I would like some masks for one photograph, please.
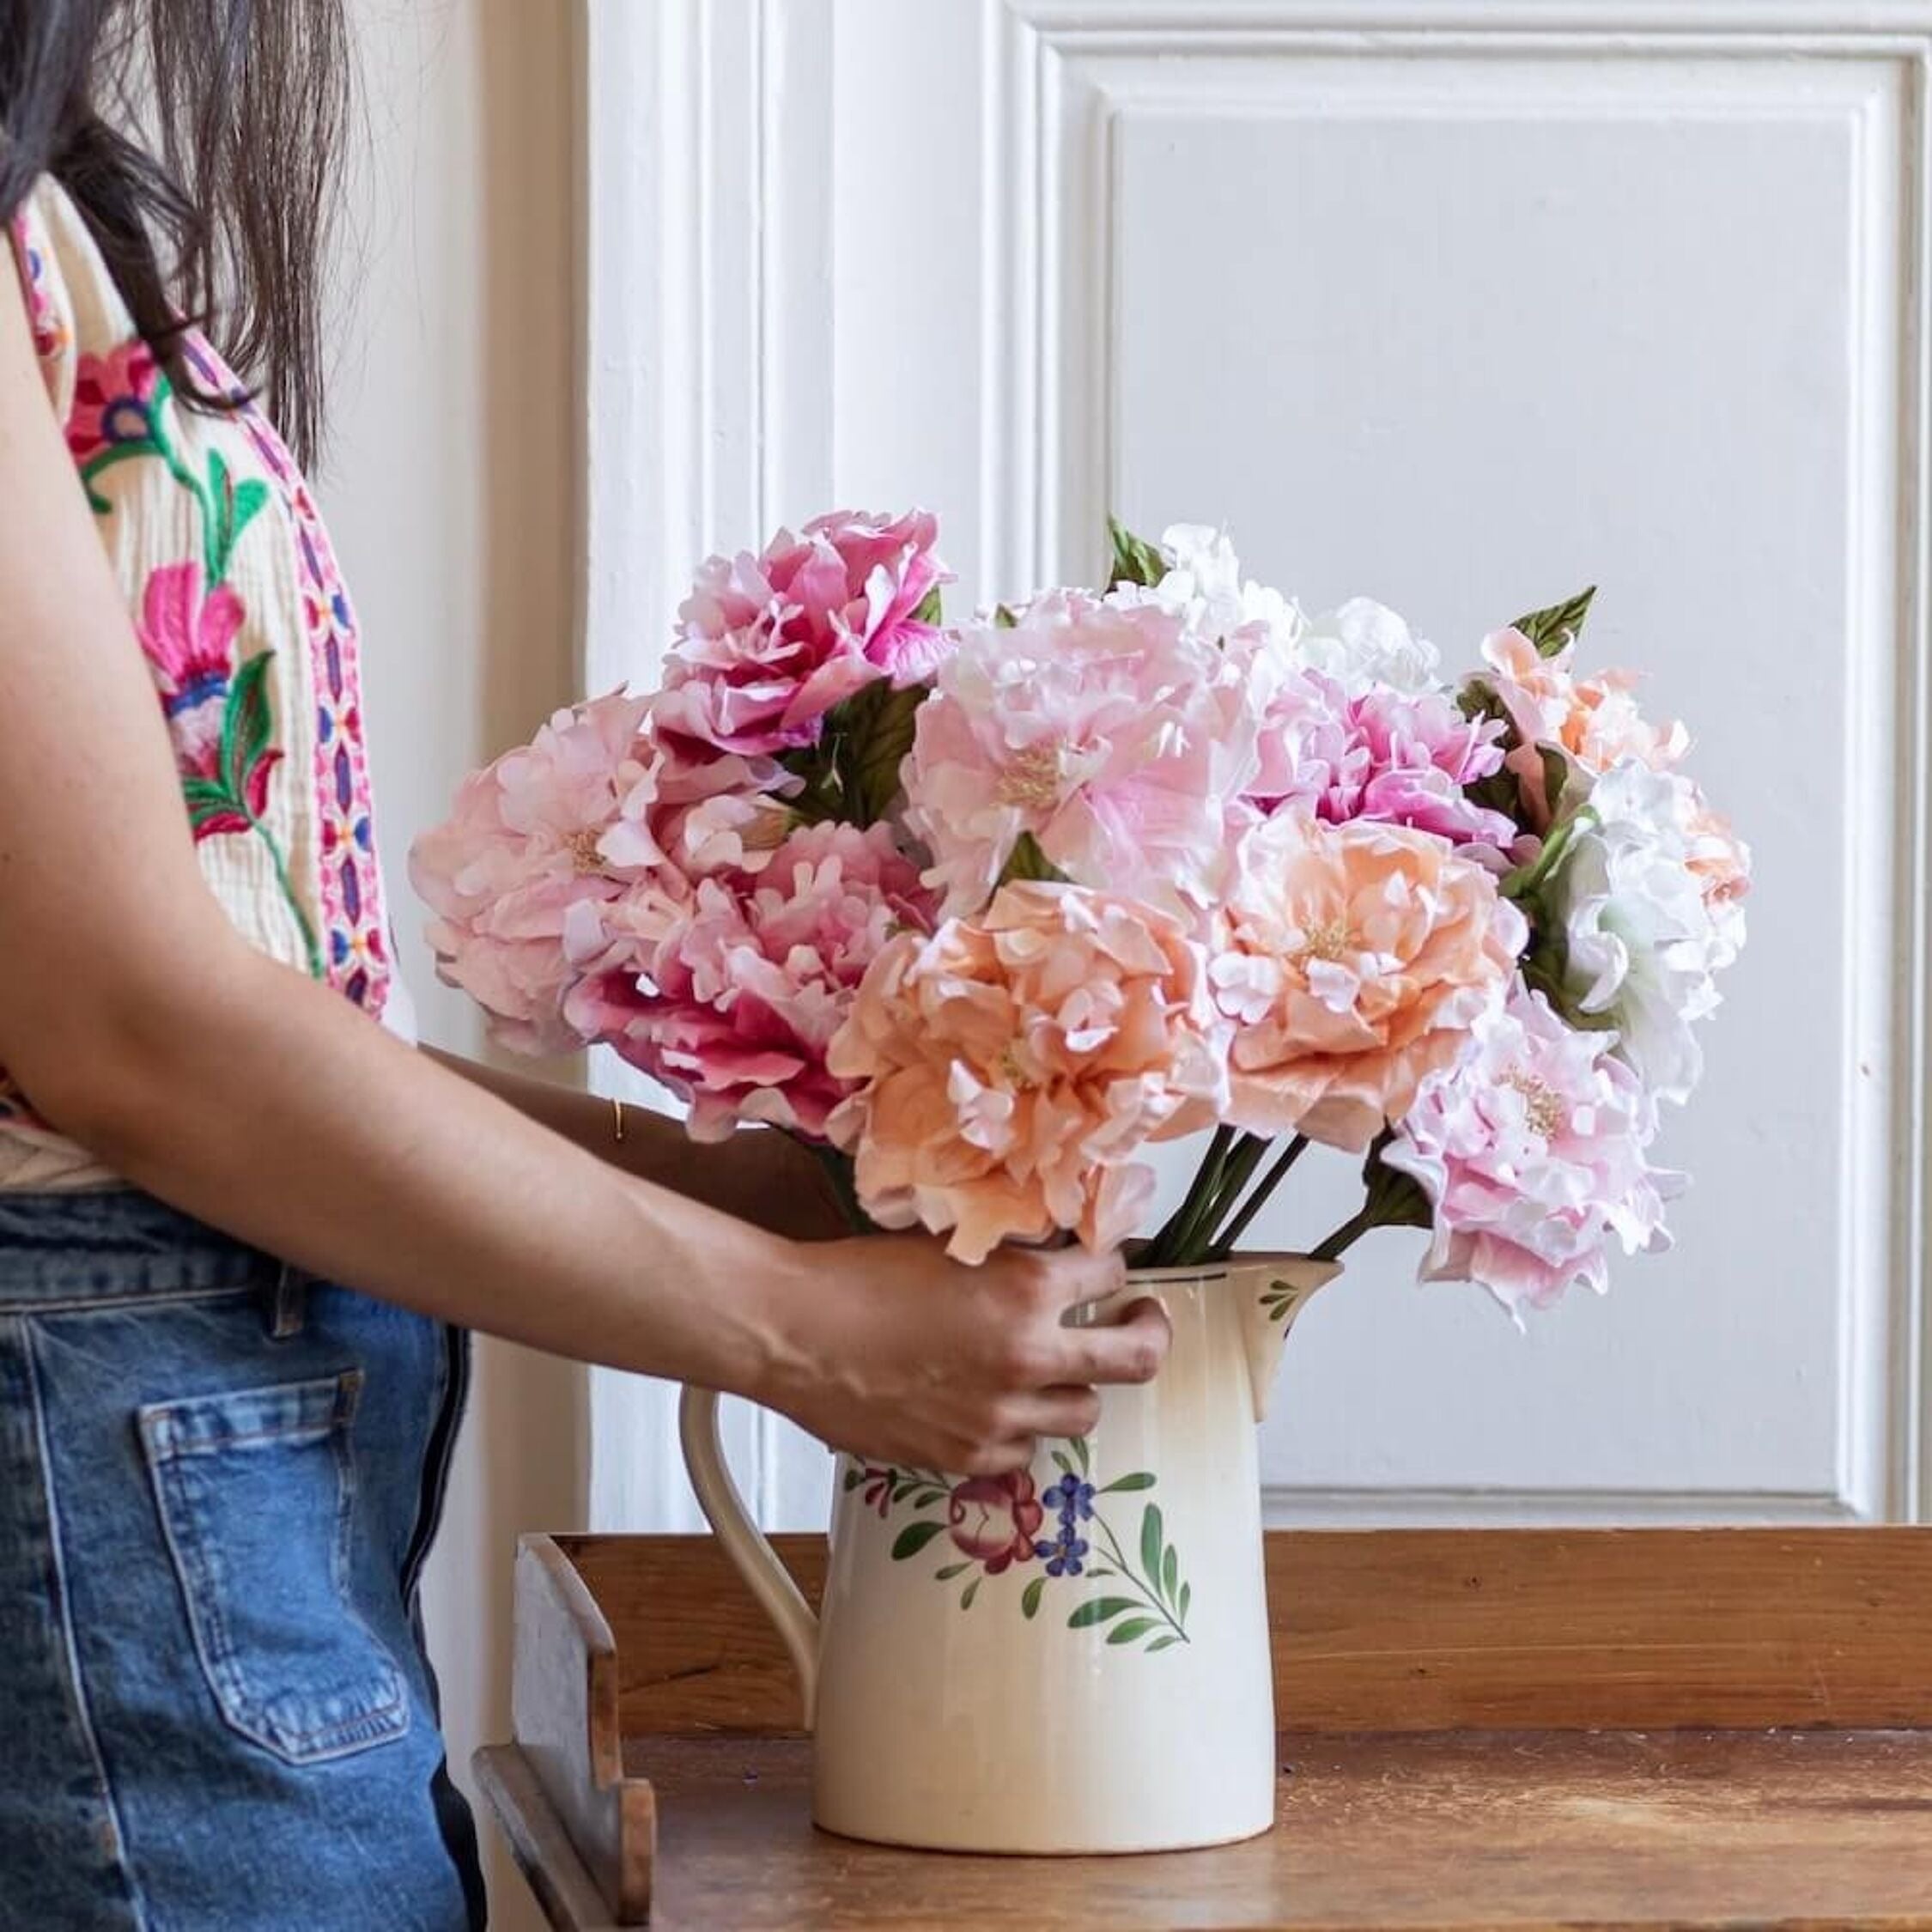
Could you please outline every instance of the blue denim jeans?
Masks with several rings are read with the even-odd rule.
[[[0,1932],[465,1932],[483,1923],[473,1825],[449,1780],[417,1609],[417,1578],[434,1534],[466,1379],[465,1338],[426,1318],[295,1273],[141,1194],[0,1195]]]

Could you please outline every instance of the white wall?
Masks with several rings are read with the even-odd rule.
[[[461,775],[574,692],[574,299],[570,9],[517,0],[353,0],[366,66],[367,146],[343,257],[345,282],[331,446],[321,492],[361,613],[381,840],[404,970],[431,1041],[473,1051],[477,1030],[464,1002],[434,982],[404,861],[411,835],[440,815]],[[510,1566],[516,1534],[524,1528],[567,1527],[579,1519],[582,1371],[506,1346],[485,1343],[427,1596],[432,1649],[441,1676],[453,1764],[463,1779],[475,1745],[507,1737]],[[486,1820],[483,1831],[499,1932],[520,1932],[540,1923]]]

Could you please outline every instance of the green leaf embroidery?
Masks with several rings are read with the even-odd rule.
[[[1142,1616],[1126,1619],[1116,1625],[1108,1634],[1106,1640],[1109,1645],[1126,1644],[1162,1627],[1157,1620],[1151,1617]]]
[[[1529,639],[1544,659],[1557,656],[1579,635],[1597,590],[1593,585],[1564,602],[1528,613],[1516,620],[1514,627]]]
[[[1155,1486],[1157,1479],[1151,1473],[1137,1472],[1119,1478],[1102,1487],[1097,1493],[1105,1495],[1147,1490]]]
[[[231,683],[224,710],[221,748],[221,766],[227,788],[239,803],[247,801],[249,778],[270,747],[273,727],[265,684],[273,653],[264,650],[239,666]]]
[[[1133,534],[1116,519],[1109,517],[1109,529],[1112,550],[1112,563],[1108,588],[1111,589],[1125,584],[1148,586],[1157,585],[1167,573],[1167,562],[1158,547]]]
[[[1135,1611],[1140,1607],[1133,1600],[1121,1597],[1105,1597],[1090,1601],[1076,1608],[1069,1616],[1067,1628],[1072,1629],[1085,1628],[1104,1622],[1126,1612]]]
[[[203,497],[205,511],[204,548],[208,583],[212,587],[228,577],[235,548],[246,528],[269,501],[269,488],[258,479],[249,479],[236,486],[219,451],[210,453],[208,486]]]
[[[1026,1619],[1031,1620],[1037,1613],[1047,1580],[1043,1575],[1035,1577],[1027,1585],[1021,1599],[1022,1613]]]
[[[1003,885],[1016,881],[1066,883],[1068,876],[1048,860],[1031,832],[1024,830],[1017,840],[998,878],[997,884]]]
[[[1148,1504],[1143,1513],[1140,1543],[1140,1555],[1143,1570],[1151,1587],[1157,1590],[1160,1585],[1163,1543],[1163,1528],[1162,1514],[1158,1504]]]
[[[939,1521],[926,1520],[908,1524],[901,1532],[892,1546],[890,1554],[895,1561],[905,1560],[917,1554],[945,1530],[945,1525]]]

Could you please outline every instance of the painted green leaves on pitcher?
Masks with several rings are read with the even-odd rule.
[[[1066,1628],[1091,1631],[1109,1645],[1140,1647],[1151,1654],[1187,1643],[1191,1595],[1158,1504],[1149,1498],[1134,1515],[1134,1498],[1156,1489],[1156,1475],[1141,1470],[1097,1484],[1088,1442],[1075,1437],[1051,1452],[1058,1477],[1041,1491],[1030,1470],[956,1480],[933,1471],[874,1465],[847,1467],[842,1485],[888,1523],[904,1514],[890,1550],[894,1561],[913,1561],[931,1551],[946,1558],[933,1572],[934,1582],[960,1585],[959,1608],[970,1611],[987,1581],[1020,1569],[1034,1570],[1019,1595],[1020,1614],[1028,1620],[1065,1608]]]

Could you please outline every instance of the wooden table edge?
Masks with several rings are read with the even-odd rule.
[[[562,1932],[620,1932],[619,1923],[578,1853],[561,1819],[521,1749],[514,1743],[478,1747],[471,1761],[479,1787],[488,1800],[515,1862],[550,1925]]]

